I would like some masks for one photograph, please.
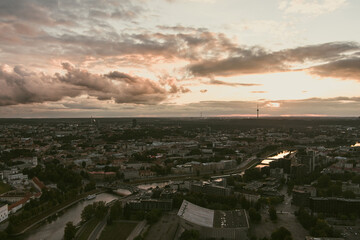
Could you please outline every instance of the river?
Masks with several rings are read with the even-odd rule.
[[[258,165],[259,167],[264,166],[268,166],[270,163],[279,159],[281,159],[285,157],[291,153],[290,151],[284,151],[282,152],[281,152],[273,156],[267,157],[266,159],[262,160],[262,162]]]
[[[28,240],[49,240],[47,239],[55,240],[59,240],[63,239],[64,231],[65,226],[67,222],[72,221],[75,225],[81,221],[81,213],[85,206],[89,205],[96,201],[102,201],[109,202],[119,197],[114,195],[106,193],[98,194],[95,199],[82,201],[72,206],[65,210],[65,212],[54,221],[45,224],[35,229],[30,231],[24,235],[21,239]]]

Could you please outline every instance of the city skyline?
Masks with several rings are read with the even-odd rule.
[[[354,0],[273,0],[269,1],[209,0],[149,0],[117,1],[20,0],[0,2],[0,115],[5,118],[21,117],[197,117],[201,114],[208,117],[256,117],[258,105],[261,117],[278,116],[360,116],[360,32],[356,30],[356,24],[359,20],[360,4]]]

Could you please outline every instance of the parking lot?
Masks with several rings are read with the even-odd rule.
[[[359,221],[357,221],[357,225],[355,226],[334,226],[335,229],[341,232],[342,232],[342,237],[347,240],[359,240],[360,238],[360,228]]]

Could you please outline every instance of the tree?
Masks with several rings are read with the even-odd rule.
[[[121,204],[121,202],[119,201],[117,202],[112,206],[110,210],[110,214],[109,218],[112,220],[110,221],[118,219],[122,214],[123,210]]]
[[[82,167],[85,168],[86,166],[86,162],[84,161],[82,161]]]
[[[277,215],[276,210],[274,206],[271,206],[269,209],[269,215],[271,220],[274,221],[277,219]]]
[[[151,211],[146,214],[146,219],[149,224],[151,224],[155,223],[160,219],[162,214],[161,210],[157,209],[152,209]]]
[[[356,196],[354,192],[349,190],[343,192],[343,197],[349,199],[357,198],[356,197]]]
[[[292,240],[292,237],[290,231],[283,227],[281,227],[279,228],[271,234],[271,240]]]
[[[316,224],[317,219],[309,214],[305,209],[301,207],[295,214],[296,215],[298,220],[303,227],[308,230]]]
[[[93,203],[95,212],[94,213],[95,217],[99,219],[101,219],[106,215],[107,209],[106,205],[104,201],[99,201],[101,202],[95,202]]]
[[[89,220],[93,217],[94,213],[93,204],[89,204],[91,205],[86,206],[83,210],[81,214],[81,218],[83,222],[84,220],[84,222]]]
[[[9,239],[8,236],[8,234],[6,232],[2,231],[0,231],[0,240],[5,240]]]
[[[200,235],[198,231],[196,230],[185,230],[180,237],[180,240],[198,240],[200,239]]]
[[[250,208],[249,211],[249,216],[251,221],[255,223],[259,223],[261,220],[261,216],[259,212],[255,210],[257,209],[253,208]]]
[[[329,187],[331,180],[330,176],[326,175],[321,175],[318,179],[318,187],[322,188],[326,188]]]
[[[250,207],[250,203],[243,195],[240,200],[240,201],[242,208],[247,209],[251,208]]]
[[[247,182],[254,180],[257,180],[262,178],[262,176],[261,172],[259,168],[252,168],[245,170],[244,179]]]
[[[85,193],[86,192],[90,191],[96,188],[96,186],[95,182],[92,181],[87,184],[86,185],[84,189]]]
[[[339,237],[338,233],[324,220],[322,219],[317,219],[315,226],[312,227],[310,231],[311,236],[318,237]]]
[[[100,219],[104,217],[107,211],[107,207],[104,201],[100,201],[98,202],[94,202],[94,203],[89,205],[84,208],[81,214],[81,217],[82,221],[87,221],[91,219],[93,217]]]
[[[73,224],[73,222],[68,222],[66,225],[65,229],[64,230],[64,240],[71,240],[75,238],[76,232],[76,228]]]

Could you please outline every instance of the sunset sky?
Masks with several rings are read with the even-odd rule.
[[[255,116],[257,104],[262,116],[360,116],[360,1],[356,0],[128,0],[0,0],[0,117],[199,117],[201,112],[205,117],[226,116]]]

